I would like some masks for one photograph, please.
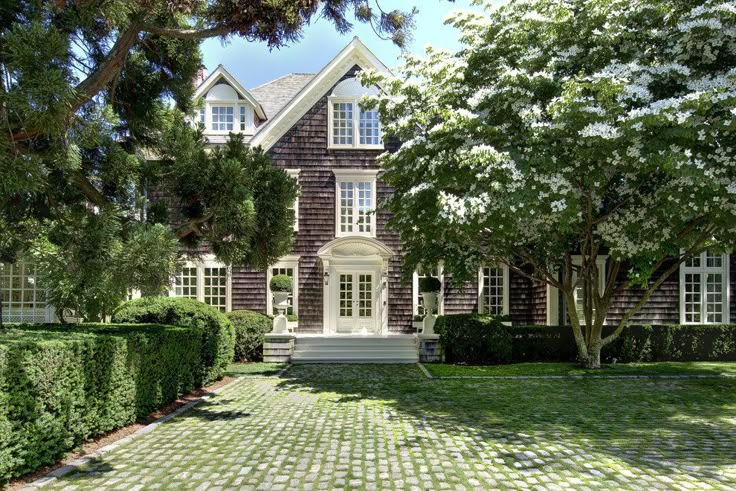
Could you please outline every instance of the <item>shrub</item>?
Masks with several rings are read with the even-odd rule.
[[[435,330],[440,336],[441,343],[445,350],[446,359],[451,362],[461,362],[473,364],[493,364],[510,363],[512,355],[512,340],[507,327],[503,325],[501,321],[492,317],[475,314],[457,314],[459,315],[442,316],[437,319]]]
[[[200,328],[151,325],[116,326],[107,324],[66,327],[55,325],[17,325],[0,330],[0,484],[45,465],[53,463],[84,441],[124,426],[175,400],[198,386],[202,334]]]
[[[238,310],[226,314],[234,327],[235,335],[235,350],[234,361],[260,361],[262,358],[262,349],[265,338],[265,334],[271,331],[272,327],[272,321],[268,316],[248,310]]]
[[[272,292],[291,292],[293,287],[292,286],[292,280],[290,276],[284,275],[276,275],[271,278],[270,283],[270,287]]]
[[[435,328],[441,335],[441,342],[445,348],[448,361],[485,364],[519,362],[576,361],[577,351],[571,326],[509,326],[504,329],[507,336],[499,334],[492,338],[490,328],[484,326],[493,325],[500,320],[474,314],[462,314],[439,317]],[[602,357],[603,362],[610,362],[614,359],[620,362],[675,361],[736,361],[736,325],[635,325],[627,328],[616,341],[603,348]],[[508,342],[511,352],[509,357],[498,355],[505,352]],[[607,326],[604,330],[604,336],[610,334],[615,327]]]
[[[222,377],[228,365],[233,360],[234,346],[234,334],[232,325],[225,315],[213,307],[191,299],[164,297],[148,297],[126,302],[117,309],[113,316],[113,322],[120,323],[153,323],[183,326],[201,327],[203,334],[203,349],[201,354],[202,372],[202,383],[206,385]]]
[[[430,277],[423,277],[419,278],[418,284],[419,292],[422,293],[439,292],[441,289],[441,283],[438,278],[429,276]]]

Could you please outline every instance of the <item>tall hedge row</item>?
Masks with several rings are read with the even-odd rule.
[[[493,364],[517,362],[575,361],[578,356],[571,326],[506,326],[496,319],[476,314],[461,314],[439,317],[434,329],[440,334],[447,361],[477,364]],[[614,358],[619,362],[680,361],[736,361],[736,325],[637,325],[628,327],[616,341],[602,349],[603,362],[611,362]],[[610,334],[614,327],[605,327],[604,335]]]
[[[202,363],[204,367],[203,381],[205,385],[223,377],[229,363],[233,361],[235,339],[233,326],[226,316],[215,308],[198,301],[191,299],[168,297],[148,297],[129,301],[120,306],[115,312],[112,320],[116,323],[126,323],[143,324],[152,323],[169,325],[198,327],[202,329],[203,337]]]
[[[0,330],[0,484],[45,465],[53,463],[87,439],[124,426],[175,400],[196,387],[201,378],[202,329],[152,325],[119,326],[109,325],[86,325],[72,328],[55,325],[14,326]]]

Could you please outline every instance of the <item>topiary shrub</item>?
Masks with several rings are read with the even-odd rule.
[[[419,278],[418,283],[419,292],[422,293],[439,292],[441,289],[441,283],[438,278],[429,276],[430,277],[423,277]]]
[[[234,352],[234,331],[231,323],[226,316],[215,308],[198,301],[191,299],[164,297],[147,297],[126,302],[117,309],[113,316],[113,323],[151,323],[198,327],[202,329],[203,335],[203,349],[201,354],[202,374],[202,383],[206,385],[222,378],[228,365],[232,361]]]
[[[292,278],[286,275],[276,275],[271,278],[270,283],[270,287],[272,292],[292,292]]]
[[[440,341],[445,350],[446,358],[449,362],[475,364],[497,364],[510,363],[512,358],[512,338],[506,326],[499,320],[493,317],[474,314],[457,314],[459,315],[440,316],[435,325],[435,330],[440,336]]]
[[[120,326],[104,324],[75,326],[45,325],[13,325],[0,331],[0,487],[11,479],[55,462],[83,442],[127,425],[198,387],[201,369],[202,333],[200,328],[151,325],[132,325]]]
[[[235,343],[234,360],[239,362],[252,361],[258,361],[262,360],[262,350],[265,339],[265,334],[271,331],[272,327],[272,320],[268,316],[249,310],[237,310],[226,314],[234,327],[235,337]]]

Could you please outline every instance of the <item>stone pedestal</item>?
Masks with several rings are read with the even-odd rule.
[[[440,343],[440,336],[437,334],[420,334],[418,336],[419,350],[418,348],[419,360],[421,362],[444,362],[444,352]]]
[[[263,361],[270,363],[287,363],[291,361],[291,356],[293,355],[295,343],[295,337],[293,334],[283,333],[266,333],[263,348]]]

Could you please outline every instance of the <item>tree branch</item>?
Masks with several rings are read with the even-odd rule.
[[[147,24],[141,25],[141,31],[165,37],[172,38],[189,40],[210,38],[211,37],[223,36],[232,33],[232,28],[224,25],[203,29],[180,29],[163,27]]]

